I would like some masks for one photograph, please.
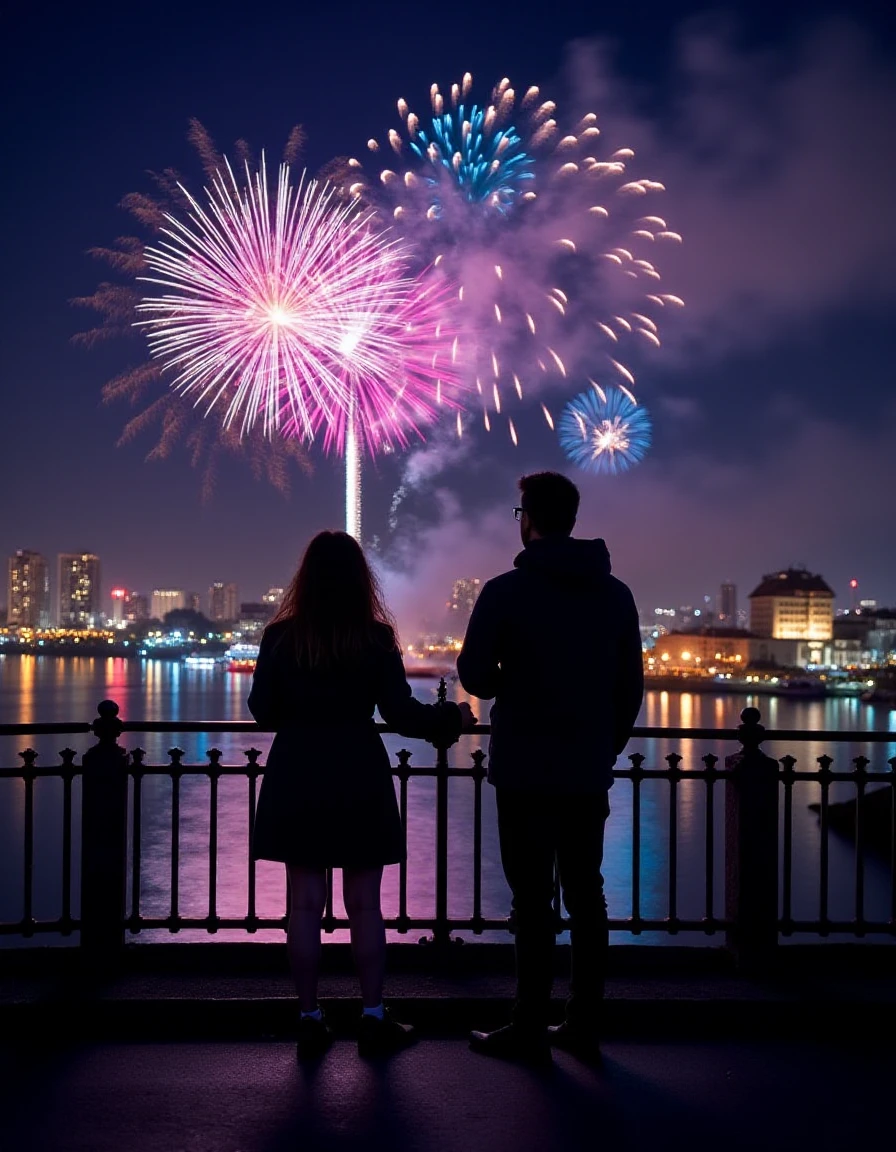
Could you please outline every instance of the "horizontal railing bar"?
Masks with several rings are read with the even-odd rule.
[[[129,776],[196,776],[210,778],[214,776],[245,777],[250,774],[264,775],[263,765],[256,765],[253,769],[243,765],[174,764],[148,765],[142,762],[138,770],[128,767]],[[35,767],[26,770],[22,768],[0,768],[0,779],[49,778],[77,777],[83,774],[81,768],[73,766]],[[433,766],[404,767],[400,772],[393,770],[393,775],[424,778],[436,778],[444,771],[449,778],[469,779],[476,769],[471,767],[449,767],[446,771]],[[671,769],[613,768],[613,779],[669,779]],[[679,766],[675,771],[682,777],[691,780],[724,780],[732,778],[732,773],[723,769],[698,769]],[[819,782],[821,769],[791,770],[780,768],[778,775],[781,780]],[[824,778],[830,782],[856,782],[860,775],[853,769],[840,771],[827,770]],[[896,779],[890,771],[866,771],[860,777],[867,783],[895,783]]]
[[[777,926],[781,934],[810,933],[818,936],[820,928],[827,935],[834,933],[896,935],[896,923],[887,921],[829,919],[824,921],[780,919]],[[732,921],[724,919],[705,920],[701,919],[634,918],[610,918],[609,925],[610,931],[654,931],[697,932],[708,935],[732,928]],[[36,921],[0,924],[0,935],[16,935],[44,933],[57,933],[67,936],[79,931],[81,922],[78,918],[65,923],[61,921]],[[142,931],[157,930],[207,930],[210,922],[201,918],[180,918],[176,924],[169,918],[142,918],[136,926],[129,917],[122,925],[132,935],[139,935]],[[450,919],[446,922],[449,931],[507,931],[507,918],[483,918],[474,923],[472,919]],[[392,931],[433,928],[437,922],[435,917],[408,918],[399,929],[397,917],[384,919],[385,927]],[[246,930],[248,918],[219,918],[214,921],[216,929]],[[251,925],[257,930],[285,929],[285,918],[258,918]],[[349,929],[348,918],[334,918],[334,929]],[[568,917],[561,921],[565,931],[569,926]]]
[[[143,733],[206,733],[223,732],[252,734],[271,732],[252,721],[122,721],[122,732]],[[763,743],[787,740],[859,743],[896,743],[896,731],[834,731],[776,730],[767,728],[762,735]],[[632,739],[707,739],[739,743],[739,733],[737,728],[638,727],[633,730]],[[0,736],[78,733],[92,732],[92,723],[63,723],[0,724]],[[487,735],[491,733],[491,724],[480,724],[464,735]],[[384,723],[377,722],[373,725],[379,732],[397,734]]]

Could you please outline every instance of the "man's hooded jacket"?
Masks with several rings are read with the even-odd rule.
[[[514,569],[487,582],[477,598],[457,665],[460,682],[470,695],[495,701],[491,708],[488,780],[496,786],[530,791],[591,792],[606,790],[612,785],[612,767],[629,739],[642,702],[644,683],[638,613],[629,587],[611,575],[610,557],[604,541],[552,536],[530,541],[514,560]]]

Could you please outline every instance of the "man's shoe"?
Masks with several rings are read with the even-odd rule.
[[[321,1019],[305,1016],[300,1018],[298,1027],[297,1046],[297,1055],[299,1059],[308,1060],[320,1057],[329,1047],[333,1040],[333,1035],[322,1014]]]
[[[548,1028],[549,1043],[553,1046],[569,1052],[584,1062],[592,1064],[599,1064],[602,1060],[598,1037],[595,1028],[575,1024],[567,1020],[560,1024]]]
[[[358,1053],[363,1057],[375,1057],[387,1055],[404,1048],[415,1042],[418,1037],[416,1030],[412,1025],[403,1024],[394,1019],[386,1008],[382,1019],[369,1014],[362,1014],[358,1029]]]
[[[474,1031],[470,1033],[470,1048],[474,1051],[537,1066],[546,1066],[552,1063],[550,1047],[547,1036],[544,1032],[521,1028],[515,1024],[511,1024],[490,1032]]]

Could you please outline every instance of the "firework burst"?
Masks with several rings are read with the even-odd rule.
[[[265,441],[260,425],[241,438],[238,428],[227,429],[208,421],[165,386],[161,361],[149,359],[128,368],[102,386],[103,403],[126,403],[137,412],[125,424],[117,444],[128,447],[155,429],[156,443],[145,456],[148,461],[168,458],[179,448],[187,448],[192,465],[200,472],[202,501],[211,500],[219,473],[239,460],[247,462],[255,478],[264,479],[287,495],[296,466],[304,473],[312,471],[308,453],[299,440],[282,438]],[[154,191],[127,194],[120,204],[143,235],[120,236],[112,247],[94,247],[89,254],[107,266],[117,279],[101,283],[91,295],[74,299],[71,303],[90,310],[98,316],[98,326],[75,335],[74,342],[88,348],[116,341],[133,341],[140,331],[134,326],[141,297],[137,279],[148,271],[145,258],[146,236],[158,238],[167,213],[182,211],[189,207],[181,191],[184,180],[172,169],[150,173]],[[208,182],[224,167],[223,158],[202,123],[191,119],[188,137]],[[293,127],[283,152],[284,163],[295,164],[303,147],[304,133],[300,126]],[[238,163],[252,162],[249,147],[238,141],[234,150]]]
[[[182,188],[188,207],[186,219],[167,213],[161,241],[144,252],[149,274],[142,277],[156,292],[138,305],[139,325],[145,329],[153,355],[163,362],[173,388],[211,412],[220,402],[225,429],[238,419],[244,432],[260,420],[266,435],[284,434],[311,442],[322,431],[324,447],[345,455],[349,531],[360,534],[360,452],[363,445],[370,454],[406,445],[409,435],[436,418],[438,405],[454,407],[453,333],[441,314],[447,289],[441,276],[410,274],[408,253],[401,241],[385,232],[352,200],[341,199],[335,186],[304,178],[292,186],[287,165],[280,166],[276,194],[269,195],[264,159],[254,176],[246,163],[244,182],[239,184],[228,162],[206,190],[203,204]]]
[[[560,416],[557,429],[560,444],[568,459],[581,468],[598,473],[615,473],[627,470],[644,458],[651,441],[651,421],[647,411],[625,387],[604,389],[594,384],[594,391],[584,392],[567,403]]]
[[[679,297],[661,290],[656,253],[681,239],[649,205],[664,188],[659,182],[631,173],[634,152],[626,147],[602,155],[600,130],[593,112],[562,131],[556,105],[532,86],[519,96],[507,78],[499,82],[486,104],[471,103],[473,79],[469,73],[446,94],[433,84],[428,114],[417,116],[403,99],[397,102],[402,128],[389,130],[387,141],[368,140],[369,152],[389,160],[372,181],[359,160],[351,158],[343,178],[349,192],[412,233],[425,258],[446,269],[457,286],[457,305],[470,384],[477,389],[486,429],[505,419],[514,444],[518,439],[509,408],[530,390],[558,384],[602,355],[609,370],[630,389],[635,383],[631,357],[660,344],[659,319],[665,310],[683,304]]]

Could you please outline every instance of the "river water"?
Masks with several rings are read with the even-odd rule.
[[[93,720],[99,700],[114,699],[126,720],[251,720],[246,705],[250,676],[217,669],[190,668],[168,661],[0,655],[0,723],[81,722]],[[896,710],[847,698],[807,700],[648,690],[637,724],[644,727],[734,728],[744,706],[758,706],[765,728],[817,732],[817,738],[788,747],[769,740],[765,751],[774,756],[795,755],[800,769],[811,768],[822,753],[834,755],[834,770],[849,770],[852,756],[868,755],[871,770],[883,771],[896,751]],[[246,780],[224,778],[219,787],[218,915],[239,916],[246,914],[248,829]],[[208,780],[192,776],[181,783],[180,915],[205,916],[208,902]],[[171,786],[164,777],[144,780],[141,912],[154,917],[168,914]],[[641,915],[660,918],[668,914],[668,832],[670,788],[664,780],[642,784]],[[705,784],[684,779],[678,794],[679,865],[678,916],[699,918],[704,914]],[[435,796],[432,780],[412,780],[409,785],[408,887],[410,916],[434,914]],[[60,908],[61,782],[46,779],[35,785],[35,914],[38,919],[57,916]],[[794,788],[794,918],[818,916],[819,824],[808,804],[818,799],[819,788],[809,781]],[[23,784],[0,779],[0,921],[18,920],[22,912]],[[619,780],[612,790],[604,869],[611,918],[631,916],[631,783]],[[472,783],[456,778],[449,787],[449,915],[472,915]],[[483,915],[506,917],[510,898],[500,867],[492,788],[483,786]],[[626,752],[643,752],[646,767],[665,767],[663,758],[674,751],[683,757],[681,769],[702,768],[700,757],[710,751],[721,757],[737,749],[731,742],[654,738],[633,740]],[[853,913],[855,866],[853,844],[831,834],[829,916],[849,919]],[[184,749],[183,763],[202,763],[211,740],[203,735],[142,734],[122,738],[126,748],[144,747],[147,764],[166,764],[169,747]],[[58,763],[58,751],[68,745],[81,754],[93,740],[91,736],[0,737],[0,767],[20,765],[17,753],[28,744],[38,752],[40,767]],[[865,905],[868,918],[886,920],[891,899],[889,870],[881,859],[866,859]],[[258,915],[279,916],[284,909],[285,887],[282,865],[261,861],[257,869]],[[244,749],[254,746],[267,753],[271,736],[226,734],[213,738],[225,764],[245,764]],[[724,912],[723,791],[716,788],[715,914]],[[435,752],[428,744],[390,735],[384,738],[391,755],[404,746],[412,751],[412,765],[433,765]],[[136,939],[245,939],[238,931],[178,933],[147,931]],[[453,766],[468,766],[470,752],[486,744],[487,736],[465,736],[448,754]],[[384,912],[397,914],[398,867],[389,867],[384,876]],[[613,935],[613,943],[663,944],[669,939],[662,931],[634,936],[621,930]],[[435,700],[436,680],[411,680],[414,695],[427,702]],[[856,731],[854,744],[825,745],[824,731]],[[675,943],[718,945],[721,937],[682,932]],[[894,731],[892,743],[861,743],[865,730]],[[847,783],[832,787],[832,801],[854,795]],[[471,698],[474,711],[486,722],[488,705]],[[264,930],[252,938],[282,940],[280,930]],[[450,698],[469,699],[457,683],[449,684]],[[342,914],[338,871],[335,883],[337,914]],[[416,939],[424,933],[417,930],[394,939]],[[79,786],[75,784],[76,825]],[[16,943],[0,936],[0,946]]]

